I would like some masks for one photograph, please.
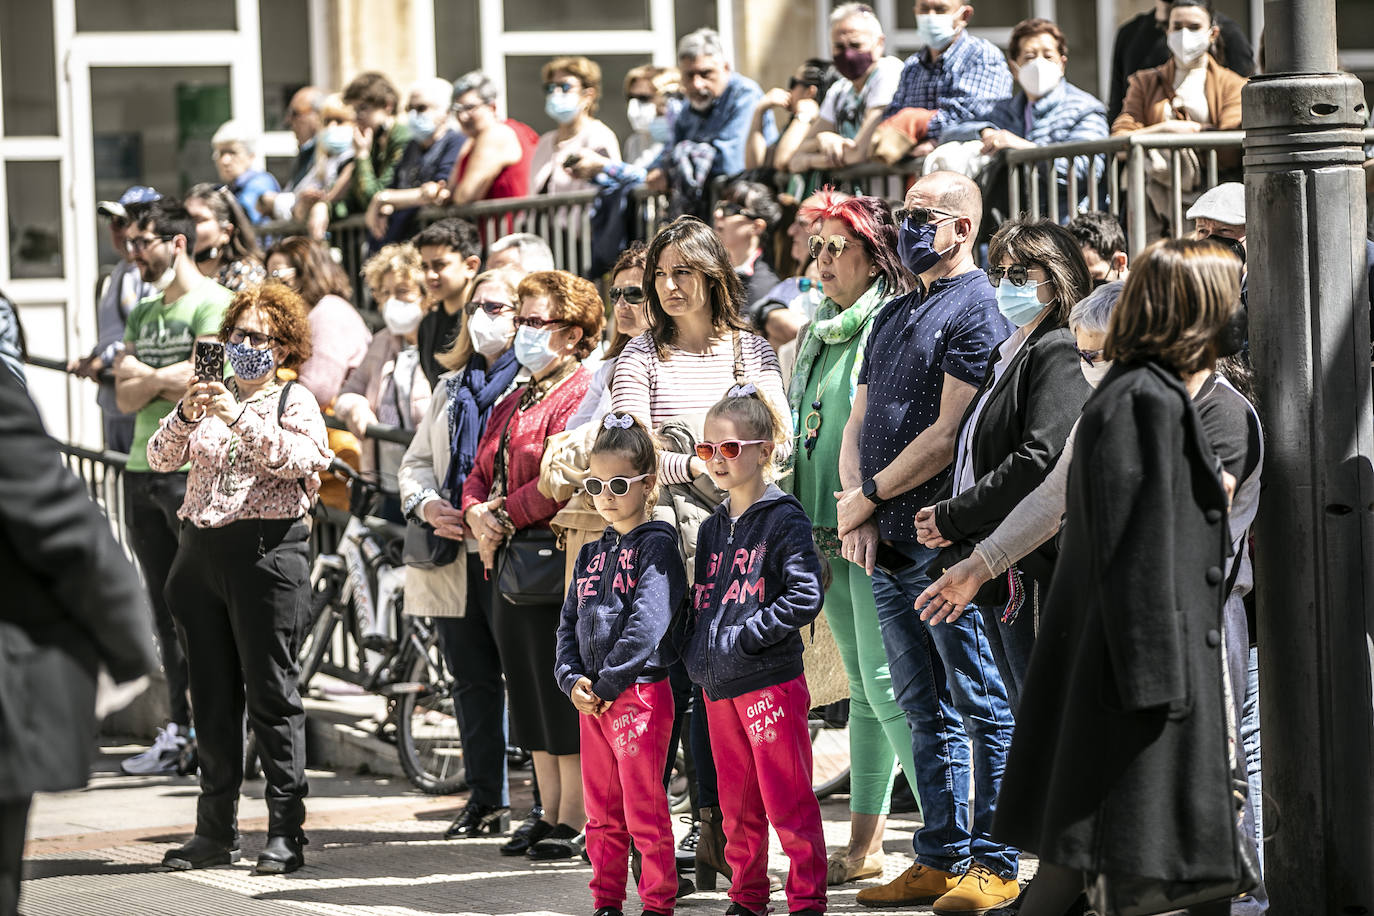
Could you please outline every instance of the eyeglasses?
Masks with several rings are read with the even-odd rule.
[[[280,268],[269,272],[269,278],[280,281],[295,279],[297,272],[295,268],[288,267],[286,268]]]
[[[479,101],[467,104],[454,103],[451,107],[451,111],[456,115],[460,115],[467,114],[480,108],[487,104],[486,102]]]
[[[1044,281],[1032,281],[1029,275],[1029,270],[1036,268],[1023,265],[1015,264],[1008,267],[992,267],[987,269],[986,273],[991,284],[994,288],[999,287],[1003,277],[1014,286],[1019,287],[1024,286],[1029,282],[1046,282]]]
[[[696,444],[695,449],[697,457],[704,461],[711,461],[718,455],[727,460],[735,460],[739,458],[744,446],[764,443],[768,441],[763,439],[747,440],[737,440],[731,439],[714,443],[704,441]]]
[[[566,326],[567,322],[560,319],[546,319],[533,316],[526,317],[515,317],[514,324],[517,328],[526,327],[532,328],[537,330],[552,326]]]
[[[653,103],[655,100],[655,96],[651,94],[635,94],[627,96],[627,101],[635,101],[643,103]]]
[[[1079,358],[1090,367],[1094,366],[1096,362],[1102,358],[1103,352],[1101,348],[1089,350],[1084,350],[1074,346]]]
[[[558,91],[564,93],[570,93],[579,91],[580,87],[576,84],[566,81],[560,82],[549,82],[544,84],[544,93],[548,95]]]
[[[595,497],[601,495],[607,488],[613,496],[624,496],[628,493],[630,485],[645,479],[651,475],[647,473],[632,477],[615,476],[606,481],[593,477],[584,478],[583,484],[584,488],[589,495]]]
[[[718,217],[722,217],[727,218],[735,216],[744,216],[750,219],[758,218],[756,214],[741,204],[733,203],[718,204],[713,213]]]
[[[899,209],[893,213],[894,219],[899,226],[909,221],[917,225],[928,223],[937,218],[941,221],[958,218],[951,214],[933,208],[919,207]]]
[[[497,300],[473,300],[468,305],[470,313],[475,313],[479,309],[484,312],[489,316],[496,317],[506,312],[514,310],[514,306],[508,303]]]
[[[157,242],[167,242],[173,240],[177,236],[139,236],[125,240],[125,249],[130,253],[138,253],[147,249]]]
[[[839,257],[849,243],[848,239],[839,235],[833,235],[826,239],[819,235],[811,235],[809,239],[809,249],[812,258],[818,258],[823,250],[828,250],[832,257]]]
[[[623,299],[628,305],[639,305],[645,301],[646,296],[643,286],[610,287],[609,298],[613,304],[618,300]]]
[[[238,327],[234,327],[230,331],[227,339],[230,344],[242,344],[246,339],[254,349],[260,349],[270,343],[280,343],[279,338],[262,332],[251,331]]]

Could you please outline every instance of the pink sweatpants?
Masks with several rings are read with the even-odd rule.
[[[590,886],[594,908],[623,908],[629,867],[628,858],[631,837],[641,855],[642,869],[638,890],[645,909],[672,914],[678,886],[674,845],[669,809],[662,781],[675,707],[668,679],[653,683],[632,685],[599,717],[580,715],[582,774],[587,821],[585,829],[586,848],[594,871]]]
[[[791,866],[785,889],[789,911],[826,910],[826,853],[819,805],[812,788],[812,755],[808,722],[810,699],[804,675],[790,681],[725,700],[706,702],[713,758],[717,766],[720,803],[726,840],[725,859],[734,872],[729,898],[754,912],[764,911],[770,894],[767,873],[768,823],[775,828]]]

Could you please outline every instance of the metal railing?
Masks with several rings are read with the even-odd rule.
[[[550,245],[556,265],[584,277],[592,267],[591,210],[598,193],[595,189],[562,193],[480,201],[461,206],[421,208],[415,224],[418,230],[442,218],[461,217],[474,222],[486,244],[504,235],[527,232],[540,236]],[[328,232],[330,245],[339,251],[341,264],[353,284],[354,302],[364,307],[370,303],[370,295],[361,278],[361,269],[374,245],[360,214],[331,222]],[[666,197],[640,188],[633,195],[636,207],[633,238],[647,241],[658,230],[668,210]],[[276,238],[307,233],[305,223],[297,221],[280,221],[266,224],[259,231],[266,238]]]
[[[1194,191],[1201,192],[1216,186],[1229,170],[1240,176],[1245,131],[1207,131],[1193,134],[1135,133],[1097,140],[1045,145],[1027,149],[1009,149],[1002,152],[1007,169],[1011,216],[1023,214],[1063,221],[1085,210],[1107,210],[1124,223],[1132,257],[1148,244],[1148,207],[1147,188],[1149,160],[1153,152],[1167,159],[1169,203],[1165,215],[1173,236],[1181,236],[1185,230],[1183,181],[1184,155],[1190,152],[1197,156],[1198,171]],[[1234,167],[1226,168],[1220,161],[1228,153],[1234,153]],[[1374,142],[1374,130],[1365,131],[1365,143]],[[1078,174],[1086,163],[1086,180]]]

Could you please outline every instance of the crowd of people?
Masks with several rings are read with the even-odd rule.
[[[782,888],[790,914],[824,913],[827,887],[881,877],[885,823],[900,776],[923,812],[907,872],[859,891],[862,906],[933,905],[938,914],[1082,912],[1084,890],[1193,887],[1192,913],[1261,912],[1268,906],[1253,869],[1262,825],[1248,531],[1258,503],[1263,441],[1247,375],[1244,196],[1233,182],[1189,196],[1190,238],[1158,241],[1131,263],[1122,226],[1105,212],[987,224],[986,174],[996,150],[1137,131],[1235,127],[1241,82],[1231,35],[1207,0],[1175,0],[1122,30],[1138,68],[1126,79],[1119,114],[1063,80],[1068,49],[1057,25],[1037,18],[1016,26],[1007,55],[968,31],[973,8],[950,0],[918,0],[923,50],[903,63],[885,55],[884,29],[869,6],[847,2],[831,15],[834,60],[805,60],[787,87],[766,92],[731,68],[717,36],[705,29],[681,40],[678,69],[635,68],[624,86],[633,135],[621,141],[597,118],[602,71],[588,58],[558,57],[543,68],[548,133],[498,117],[492,82],[480,73],[417,82],[403,98],[381,73],[361,74],[336,95],[303,88],[287,113],[302,150],[286,186],[251,167],[254,139],[230,123],[213,141],[221,185],[197,185],[179,200],[139,186],[101,207],[123,260],[101,294],[101,344],[72,370],[100,378],[108,448],[128,450],[124,509],[152,607],[172,716],[150,749],[123,762],[126,773],[200,772],[195,836],[163,861],[183,870],[237,861],[244,716],[263,762],[270,827],[257,869],[285,873],[304,865],[304,716],[294,674],[308,604],[307,519],[332,458],[349,455],[391,495],[378,513],[425,529],[433,553],[406,567],[405,612],[433,619],[453,685],[469,795],[445,838],[506,837],[499,854],[539,861],[587,857],[595,916],[620,916],[632,871],[647,914],[671,914],[677,897],[728,881],[732,915],[768,912],[768,825],[791,862]],[[692,202],[644,243],[627,242],[595,279],[563,271],[540,236],[489,238],[457,215],[420,225],[418,207],[621,184],[629,180]],[[849,697],[850,835],[829,856],[812,794],[807,645],[819,616],[838,652]],[[831,187],[825,175],[848,164],[926,156],[901,205]],[[376,311],[352,301],[351,284],[324,239],[331,219],[363,213],[375,245],[361,272]],[[679,745],[691,760],[692,829],[675,850],[665,793]],[[506,746],[532,754],[536,805],[514,826]],[[307,229],[259,248],[258,227],[289,216]],[[367,438],[376,424],[414,432],[409,447]],[[1017,881],[1023,851],[1041,861],[1028,889]],[[797,175],[787,195],[758,170]]]

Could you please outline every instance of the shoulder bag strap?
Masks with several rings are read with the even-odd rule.
[[[278,425],[282,426],[282,419],[292,386],[296,384],[296,380],[292,379],[285,382],[279,394],[276,415]],[[302,477],[297,479],[303,493],[308,494],[308,490],[306,478]]]
[[[745,371],[742,352],[742,344],[741,335],[738,330],[733,330],[733,372],[736,385],[743,384],[745,380]]]

